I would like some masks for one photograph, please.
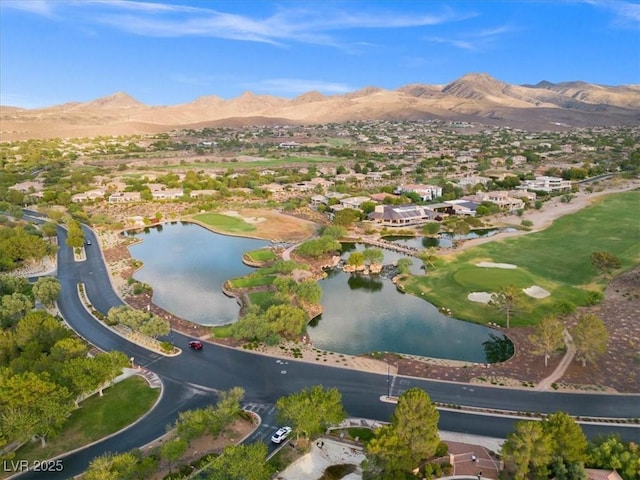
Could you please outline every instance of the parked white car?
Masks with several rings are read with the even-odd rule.
[[[285,440],[288,437],[292,430],[292,428],[288,426],[285,426],[280,428],[272,435],[271,440],[274,443],[278,444]]]

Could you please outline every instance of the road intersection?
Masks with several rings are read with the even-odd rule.
[[[136,364],[154,372],[162,383],[163,389],[161,397],[154,409],[134,425],[108,438],[63,457],[64,469],[58,477],[52,472],[27,472],[19,478],[68,478],[85,470],[92,459],[106,452],[122,452],[148,444],[166,433],[166,426],[175,422],[180,411],[203,407],[216,402],[216,392],[239,386],[245,388],[245,401],[257,404],[273,405],[278,398],[314,385],[337,388],[341,391],[345,408],[350,416],[385,421],[389,421],[395,405],[380,400],[388,391],[387,376],[383,375],[290,360],[284,374],[281,360],[257,353],[238,350],[208,343],[202,351],[194,352],[186,347],[190,338],[173,330],[167,339],[184,350],[178,357],[167,357],[130,342],[99,322],[88,312],[77,293],[77,283],[84,283],[86,293],[93,306],[105,315],[111,307],[123,304],[112,288],[108,272],[94,233],[85,228],[85,233],[96,248],[87,249],[87,259],[82,262],[75,262],[70,248],[66,247],[66,231],[59,226],[58,237],[60,246],[57,275],[62,287],[58,307],[63,318],[77,333],[102,350],[119,350],[134,358]],[[433,401],[451,407],[441,409],[439,428],[447,431],[503,438],[512,430],[517,417],[502,414],[506,412],[519,413],[526,418],[542,413],[562,411],[578,417],[601,420],[581,425],[588,437],[615,432],[628,441],[640,441],[640,425],[614,422],[640,416],[640,395],[624,395],[548,392],[471,385],[396,376],[391,394],[395,396],[412,387],[419,387],[428,392]],[[472,411],[459,407],[474,407]],[[609,424],[601,419],[613,419]]]

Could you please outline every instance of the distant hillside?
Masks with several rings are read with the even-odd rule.
[[[617,86],[596,85],[578,81],[555,83],[544,81],[531,85],[513,85],[498,80],[486,74],[473,73],[464,76],[446,85],[411,84],[394,90],[387,90],[372,86],[348,94],[327,96],[315,91],[305,93],[293,99],[244,92],[241,96],[228,100],[215,96],[200,97],[189,103],[169,106],[148,106],[122,92],[88,102],[75,102],[39,109],[24,109],[6,106],[0,107],[1,140],[6,141],[31,138],[66,137],[163,132],[181,128],[197,128],[202,125],[243,125],[273,123],[307,124],[375,120],[422,120],[433,119],[470,121],[533,130],[557,130],[573,127],[627,125],[640,125],[640,89],[639,85]]]

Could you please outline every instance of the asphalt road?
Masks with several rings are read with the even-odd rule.
[[[388,378],[384,375],[313,364],[291,360],[284,364],[276,359],[258,354],[209,344],[201,351],[191,351],[186,346],[189,338],[174,331],[166,338],[184,350],[178,357],[165,357],[134,344],[114,333],[97,321],[87,312],[77,294],[77,283],[84,282],[88,297],[96,308],[105,314],[112,307],[123,303],[113,291],[97,239],[89,229],[84,230],[93,244],[86,247],[87,261],[74,262],[72,250],[65,245],[66,232],[59,228],[58,277],[63,288],[58,303],[61,314],[75,331],[103,350],[117,349],[134,358],[136,363],[156,373],[163,382],[163,394],[156,407],[140,421],[117,435],[64,457],[62,472],[26,472],[19,478],[68,478],[85,470],[91,459],[105,452],[123,452],[149,443],[166,432],[166,426],[172,424],[180,411],[203,407],[216,401],[216,392],[241,385],[245,390],[245,401],[272,406],[278,398],[314,385],[339,388],[349,416],[388,421],[395,405],[379,401],[381,396],[387,394],[388,380],[392,380],[392,395],[398,395],[408,388],[419,387],[428,392],[433,401],[450,405],[470,406],[504,411],[550,413],[560,411],[583,417],[625,418],[640,417],[640,395],[579,394],[505,389],[403,377]],[[503,438],[513,430],[514,418],[453,410],[442,410],[439,425],[441,430]],[[640,441],[640,425],[600,424],[582,426],[589,437],[616,432],[625,440]],[[249,440],[260,441],[272,430],[264,430]]]

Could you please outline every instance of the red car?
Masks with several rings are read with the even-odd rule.
[[[189,348],[193,349],[194,350],[202,350],[203,346],[202,342],[196,340],[188,342]]]

